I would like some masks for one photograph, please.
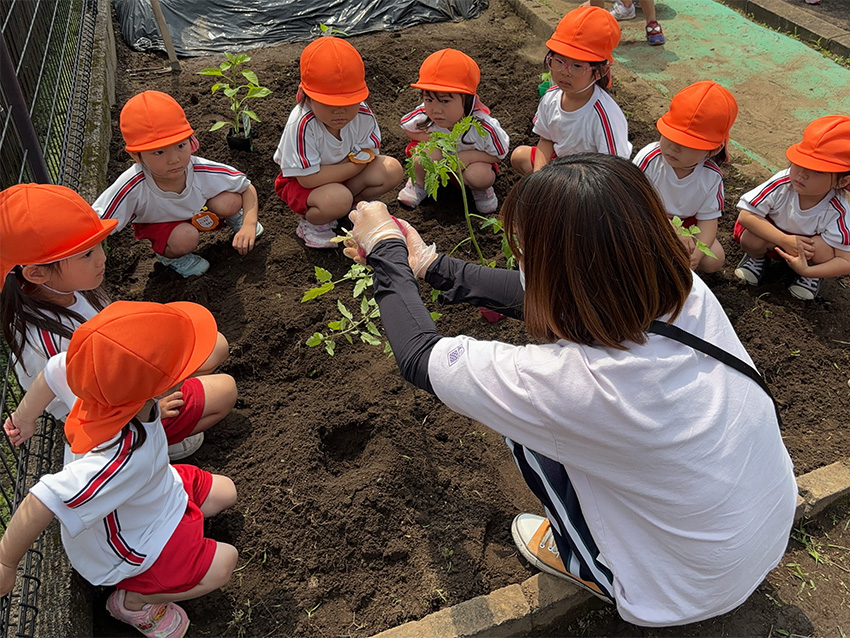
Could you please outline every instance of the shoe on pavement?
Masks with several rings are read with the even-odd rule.
[[[592,593],[608,603],[612,603],[611,599],[603,593],[597,584],[577,577],[566,570],[559,554],[548,519],[531,514],[521,513],[514,518],[511,531],[515,543],[520,552],[527,561],[542,571],[571,582],[576,585]]]
[[[130,611],[124,605],[127,591],[119,589],[113,592],[107,600],[106,607],[111,616],[134,627],[144,635],[154,638],[182,638],[187,632],[189,625],[189,620],[185,611],[179,606],[172,602],[145,605],[141,611]]]
[[[235,232],[239,232],[242,227],[244,216],[243,210],[239,210],[239,212],[232,216],[225,219],[225,223]],[[259,237],[264,231],[262,224],[258,220],[256,224],[256,230],[255,237]]]
[[[189,436],[178,443],[168,446],[168,455],[170,461],[176,461],[184,459],[193,454],[200,448],[204,440],[204,433],[200,432]]]
[[[336,248],[337,244],[331,241],[337,234],[333,231],[337,226],[337,222],[333,221],[327,224],[317,225],[312,224],[302,217],[299,221],[296,229],[296,233],[305,243],[306,247],[317,248]]]
[[[636,15],[635,10],[635,3],[628,7],[618,0],[615,0],[613,7],[610,11],[611,15],[618,21],[625,21],[634,19]]]
[[[194,253],[190,253],[177,258],[167,258],[161,255],[157,255],[157,259],[164,265],[172,269],[185,278],[205,273],[208,269],[210,265],[208,261],[202,257]]]
[[[734,272],[737,277],[751,285],[758,285],[764,273],[765,266],[767,258],[755,258],[745,255],[739,263]]]
[[[410,179],[408,179],[405,185],[400,191],[396,199],[402,204],[410,208],[415,208],[426,198],[427,194],[423,186],[417,185]]]
[[[657,21],[654,20],[646,24],[646,35],[648,43],[652,46],[664,45],[666,41],[661,26]]]
[[[486,214],[492,213],[498,211],[498,200],[496,195],[492,186],[482,190],[472,190],[472,193],[476,209],[479,213]]]
[[[789,292],[796,298],[802,300],[812,300],[818,295],[822,282],[822,278],[814,278],[798,276],[792,284],[788,288]]]

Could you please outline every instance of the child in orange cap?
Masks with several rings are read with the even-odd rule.
[[[770,251],[774,249],[798,275],[789,287],[789,292],[798,299],[810,300],[817,296],[823,279],[850,274],[850,219],[847,190],[850,186],[850,116],[834,115],[817,119],[805,129],[802,141],[788,148],[785,155],[792,164],[740,198],[738,203],[739,213],[734,232],[734,239],[740,243],[745,255],[734,272],[738,278],[756,286],[761,280]]]
[[[199,231],[217,229],[220,218],[235,231],[233,246],[243,256],[253,249],[255,240],[264,230],[258,219],[258,203],[256,191],[245,174],[230,166],[193,156],[198,149],[198,142],[182,108],[170,95],[157,91],[146,91],[131,98],[121,111],[120,124],[127,151],[135,162],[92,204],[102,219],[118,219],[116,232],[132,221],[136,238],[149,240],[158,260],[184,277],[203,274],[209,267],[209,261],[194,253],[199,243]]]
[[[554,84],[540,99],[532,130],[540,136],[537,146],[518,146],[511,155],[511,163],[515,170],[524,175],[539,169],[556,157],[586,152],[594,152],[616,155],[628,159],[633,148],[628,140],[628,124],[620,108],[606,90],[611,82],[610,67],[613,62],[612,52],[620,40],[620,27],[610,13],[599,7],[579,7],[567,13],[558,25],[553,35],[546,43],[549,50],[544,62],[551,71]]]
[[[51,356],[66,351],[72,335],[81,323],[93,317],[110,302],[100,287],[104,276],[106,259],[101,243],[117,225],[117,220],[101,220],[89,204],[71,189],[56,185],[21,184],[0,192],[0,298],[0,318],[4,339],[9,344],[17,378],[24,389],[28,389]],[[162,400],[163,421],[168,436],[170,458],[177,460],[191,455],[203,443],[203,432],[224,417],[231,410],[236,394],[235,383],[230,375],[210,373],[228,357],[227,340],[219,334],[214,353],[194,378],[188,379],[178,391]],[[46,408],[58,420],[65,419],[70,407],[57,399]]]
[[[184,636],[189,622],[185,611],[174,602],[202,596],[227,584],[239,554],[233,546],[203,538],[204,519],[236,503],[236,491],[232,480],[186,465],[170,466],[166,453],[167,444],[156,399],[193,374],[209,357],[218,341],[215,320],[204,307],[191,303],[115,302],[76,330],[67,352],[52,358],[38,380],[3,427],[14,438],[21,422],[33,422],[40,413],[46,396],[56,394],[74,406],[65,423],[65,433],[71,448],[62,471],[42,477],[20,504],[0,541],[0,594],[5,595],[14,587],[17,565],[29,547],[55,516],[60,520],[63,544],[74,568],[93,585],[117,586],[106,603],[110,614],[150,636]]]
[[[471,188],[476,208],[482,214],[494,213],[498,208],[498,201],[493,188],[499,161],[506,157],[509,146],[509,137],[496,119],[490,116],[490,111],[478,98],[477,91],[480,80],[480,69],[471,57],[455,49],[443,49],[430,55],[421,65],[418,80],[412,87],[421,90],[423,103],[400,119],[402,128],[411,141],[406,150],[408,156],[418,142],[428,140],[432,132],[449,133],[460,120],[470,115],[480,123],[487,135],[482,136],[475,130],[468,130],[458,145],[458,157],[464,165],[463,180]],[[415,180],[409,179],[398,195],[398,201],[411,208],[418,206],[426,196],[424,187],[425,169],[416,161],[415,166]]]
[[[694,226],[700,229],[698,239],[708,247],[715,256],[706,255],[698,249],[694,240],[687,237],[680,237],[689,250],[691,269],[705,272],[717,272],[723,267],[725,253],[717,238],[718,219],[723,212],[724,202],[723,175],[718,164],[728,161],[729,132],[737,114],[737,104],[730,92],[715,82],[702,81],[695,83],[676,94],[672,100],[668,112],[657,121],[657,127],[661,135],[660,141],[647,145],[636,156],[633,161],[647,176],[661,197],[669,217],[679,216],[686,228]]]
[[[354,47],[346,41],[335,37],[323,36],[306,46],[300,58],[301,81],[296,98],[297,104],[290,114],[274,156],[282,171],[275,181],[275,192],[300,218],[295,232],[310,248],[332,248],[337,220],[346,216],[355,202],[378,198],[396,186],[403,179],[403,169],[397,160],[380,154],[381,134],[373,112],[364,101],[369,96],[363,61]]]

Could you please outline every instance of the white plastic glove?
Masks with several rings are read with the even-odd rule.
[[[396,238],[404,240],[404,236],[400,228],[389,213],[385,204],[378,201],[371,202],[359,202],[355,210],[351,211],[348,218],[353,222],[352,235],[353,239],[366,256],[368,255],[377,244],[385,239]]]
[[[414,227],[405,220],[397,219],[397,222],[402,225],[409,256],[408,260],[412,271],[417,278],[424,278],[426,272],[431,263],[437,259],[437,252],[435,244],[426,245],[419,234]]]

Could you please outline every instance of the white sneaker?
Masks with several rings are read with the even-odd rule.
[[[190,435],[181,442],[168,446],[168,454],[170,462],[183,459],[195,453],[200,447],[204,440],[204,433],[200,432],[194,435]]]
[[[337,222],[333,221],[327,224],[317,225],[312,224],[302,217],[299,221],[296,229],[296,233],[300,238],[304,240],[306,246],[313,248],[336,248],[337,244],[331,241],[337,234],[333,231],[337,226]]]
[[[185,278],[205,273],[208,269],[210,265],[207,260],[194,253],[190,253],[177,258],[166,258],[161,255],[157,255],[157,259],[164,265],[174,270]]]
[[[405,185],[400,191],[396,199],[402,204],[410,208],[415,208],[426,198],[427,194],[423,186],[417,185],[410,179],[408,179]]]
[[[796,298],[802,300],[811,300],[815,298],[819,292],[822,282],[822,278],[814,278],[798,276],[792,284],[788,288],[789,292]]]
[[[233,216],[225,219],[225,223],[235,232],[239,232],[242,227],[244,216],[244,212],[241,210]],[[257,220],[255,236],[257,239],[264,231],[262,224]]]
[[[635,18],[636,14],[635,9],[635,3],[628,7],[618,0],[615,0],[613,7],[610,11],[611,14],[616,20],[621,21],[631,20]]]
[[[492,213],[498,211],[498,200],[493,187],[489,187],[482,190],[472,190],[472,193],[476,209],[479,213],[486,214]]]

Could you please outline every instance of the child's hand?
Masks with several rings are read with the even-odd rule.
[[[696,242],[691,238],[692,247],[690,249],[690,267],[692,270],[696,270],[703,257],[705,256],[703,252],[698,248]]]
[[[805,253],[806,259],[811,259],[814,255],[815,250],[814,245],[814,240],[809,237],[793,235],[786,235],[782,245],[776,247],[782,249],[784,253],[796,257],[799,252]]]
[[[805,237],[797,237],[798,241],[797,246],[796,255],[786,252],[778,246],[774,249],[798,275],[804,275],[808,267],[808,257],[814,255],[813,242],[811,244],[811,251],[806,251],[806,244],[801,240],[809,240],[810,243],[812,239]],[[808,256],[807,252],[812,252]]]
[[[182,391],[177,391],[159,400],[161,419],[176,417],[184,404],[183,395]]]
[[[13,412],[6,420],[4,424],[4,430],[13,446],[18,446],[30,439],[37,429],[37,424],[35,420],[27,421],[19,416],[17,412]]]
[[[256,237],[256,228],[248,228],[246,223],[242,227],[234,236],[232,244],[240,255],[244,256],[254,248]]]
[[[0,596],[4,596],[11,592],[14,587],[16,579],[16,573],[17,569],[4,565],[0,562]]]

